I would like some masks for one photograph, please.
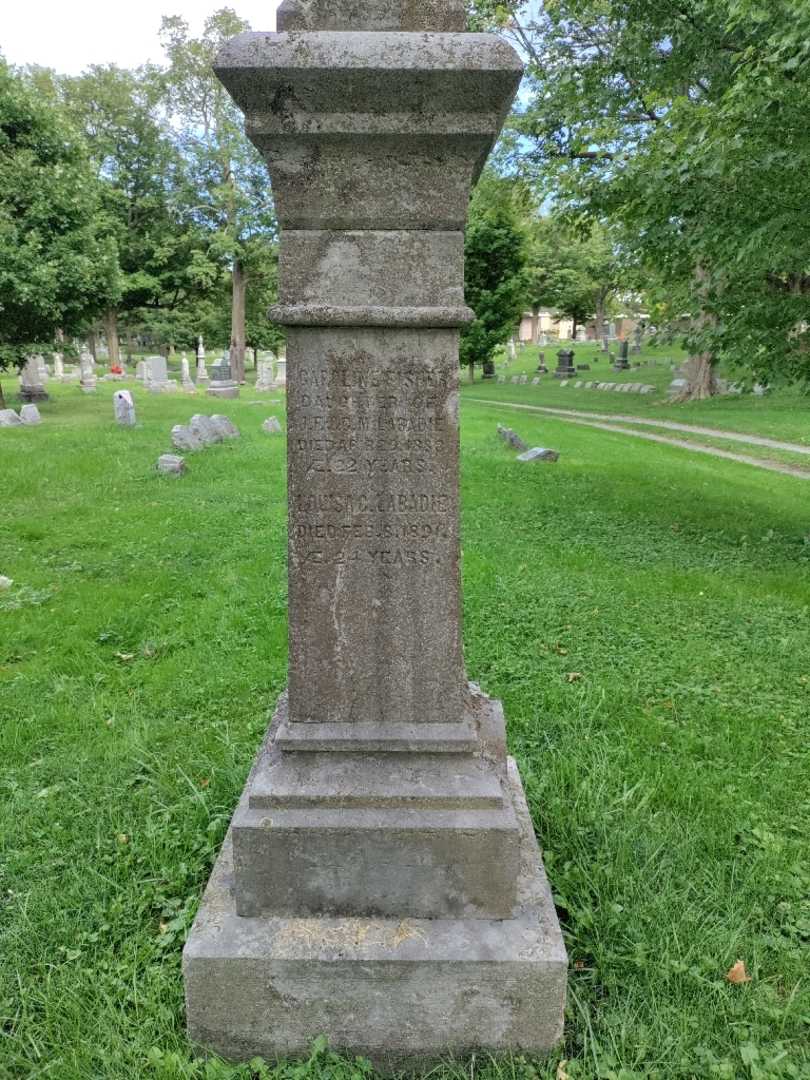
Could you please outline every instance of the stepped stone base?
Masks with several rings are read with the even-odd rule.
[[[543,1053],[555,1046],[562,1034],[567,962],[565,950],[516,765],[508,759],[508,787],[521,835],[517,904],[508,919],[446,919],[343,917],[238,917],[234,902],[232,840],[229,834],[218,859],[183,955],[189,1035],[194,1042],[231,1060],[307,1056],[313,1038],[325,1034],[334,1049],[369,1057],[378,1069],[414,1068],[450,1055],[460,1056],[473,1051]],[[239,810],[245,810],[249,784]]]

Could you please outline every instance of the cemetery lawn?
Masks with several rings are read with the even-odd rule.
[[[506,705],[511,752],[518,758],[570,953],[570,985],[564,1044],[549,1059],[449,1062],[430,1074],[437,1080],[475,1076],[532,1080],[737,1077],[764,1080],[810,1077],[808,946],[810,927],[808,740],[810,736],[810,504],[802,480],[556,421],[552,417],[464,402],[462,438],[465,647],[469,674]],[[120,430],[112,421],[112,384],[100,383],[95,397],[64,385],[42,409],[41,427],[0,430],[5,499],[0,524],[0,573],[13,579],[0,604],[0,1077],[86,1080],[362,1077],[367,1067],[333,1057],[319,1042],[309,1065],[241,1068],[199,1058],[185,1042],[179,951],[286,672],[285,439],[260,432],[261,420],[284,409],[245,387],[239,402],[135,392],[140,427]],[[189,457],[186,477],[158,477],[153,462],[169,448],[169,429],[197,411],[226,413],[244,437]],[[494,434],[498,421],[514,427],[528,443],[561,450],[557,465],[520,465]],[[786,412],[782,436],[795,439],[805,416]],[[593,393],[587,406],[601,412],[609,395]]]

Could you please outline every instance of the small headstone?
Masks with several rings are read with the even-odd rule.
[[[189,362],[184,352],[181,357],[181,386],[184,391],[192,393],[196,392],[196,388],[190,376]]]
[[[559,452],[550,449],[535,447],[523,453],[519,454],[516,460],[523,462],[539,461],[556,462],[559,458]]]
[[[171,440],[174,448],[185,452],[192,452],[204,449],[204,444],[200,437],[192,431],[190,427],[181,425],[175,425],[171,431]]]
[[[196,367],[197,383],[209,382],[209,377],[206,369],[205,356],[205,351],[203,341],[203,337],[199,335],[196,353]]]
[[[759,397],[764,397],[768,393],[769,387],[759,383],[753,385],[752,391],[753,395]]]
[[[215,414],[210,417],[211,422],[224,438],[237,438],[241,436],[239,430],[233,422],[225,416],[220,414]]]
[[[145,380],[146,366],[145,361],[141,360],[136,363],[135,379],[142,382]]]
[[[523,385],[528,383],[528,376],[525,372],[519,376],[519,385]]]
[[[38,409],[36,405],[31,403],[23,405],[19,414],[21,422],[26,425],[36,425],[41,423],[41,417]]]
[[[557,352],[558,366],[554,373],[554,378],[567,380],[576,374],[576,369],[574,364],[575,354],[573,350],[563,349]]]
[[[590,371],[591,369],[589,364],[579,364],[575,366],[577,371]]]
[[[4,427],[17,426],[23,423],[22,421],[14,409],[4,409],[0,411],[0,427]]]
[[[670,382],[668,389],[668,393],[670,397],[676,397],[682,395],[687,389],[689,384],[687,378],[675,378]]]
[[[255,386],[255,390],[259,392],[270,392],[276,389],[272,360],[259,361],[258,368],[258,374]]]
[[[63,355],[59,352],[55,352],[53,355],[53,366],[54,378],[57,379],[62,380],[64,376],[64,370]]]
[[[81,350],[80,359],[80,386],[82,391],[86,393],[96,392],[97,380],[95,373],[95,364],[92,355],[87,348]]]
[[[29,357],[20,374],[20,397],[23,402],[31,403],[39,401],[48,401],[48,395],[45,389],[45,384],[47,377],[43,358],[39,355]]]
[[[535,376],[530,383],[534,386],[539,385],[541,380],[540,380],[539,376]]]
[[[276,377],[277,388],[284,388],[286,385],[286,353],[282,353],[277,361],[276,368],[277,368]]]
[[[562,379],[559,384],[561,388],[567,387],[569,380],[567,379]]]
[[[120,390],[113,393],[113,399],[115,418],[119,425],[124,426],[135,426],[136,422],[136,416],[134,402],[131,393],[126,390]]]
[[[168,372],[166,358],[162,356],[157,355],[146,358],[146,366],[145,383],[150,392],[160,393],[169,389],[169,385]]]
[[[282,433],[282,428],[280,422],[275,416],[271,416],[264,421],[262,425],[262,430],[269,434]]]
[[[213,422],[211,417],[204,414],[195,414],[189,422],[188,426],[195,435],[201,440],[203,444],[208,445],[222,441],[224,436],[217,424]]]
[[[655,386],[651,385],[642,385],[639,393],[643,394],[655,393]]]
[[[579,380],[574,383],[574,388],[577,389],[582,387],[583,385],[583,380]]]
[[[505,376],[501,375],[500,374],[497,378],[497,383],[500,384],[505,384],[506,381]]]
[[[169,454],[164,454],[159,457],[156,468],[160,473],[170,475],[182,475],[186,470],[186,464],[183,458],[177,455]]]
[[[497,432],[500,438],[509,445],[515,449],[522,452],[528,449],[527,445],[523,441],[512,429],[498,425]]]
[[[210,381],[207,391],[208,395],[231,399],[239,397],[239,387],[232,377],[230,364],[230,360],[224,357],[212,365]]]
[[[518,384],[518,376],[515,375],[510,378],[510,383],[516,385]]]

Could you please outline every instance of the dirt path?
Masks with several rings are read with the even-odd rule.
[[[686,449],[692,451],[753,466],[758,468],[785,474],[810,481],[810,471],[800,467],[720,449],[707,445],[626,428],[614,423],[605,423],[583,418],[596,415],[558,409],[477,398],[470,399],[491,406],[502,406],[535,412],[553,413],[559,420],[605,431],[631,436],[645,440]],[[780,443],[754,436],[742,438],[746,441],[781,449],[785,448],[796,449],[806,454],[809,449],[796,447],[789,443]],[[715,434],[712,429],[691,428],[678,424],[678,430],[699,431],[708,434]],[[626,422],[635,418],[623,417]],[[652,423],[640,419],[639,423]],[[723,433],[723,437],[729,437],[727,433]]]
[[[615,421],[662,428],[670,430],[696,434],[801,454],[810,456],[810,446],[771,439],[767,437],[748,434],[727,430],[687,424],[661,419],[653,419],[622,414],[605,414],[594,412],[569,409],[563,409],[545,406],[531,406],[532,409],[562,416],[570,416],[602,421]],[[515,406],[528,408],[530,406]]]

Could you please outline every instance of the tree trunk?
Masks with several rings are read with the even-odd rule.
[[[532,345],[539,345],[540,325],[540,307],[535,305],[532,308],[531,331]]]
[[[468,367],[469,365],[469,374],[470,382],[474,384],[474,361],[470,361]]]
[[[94,363],[96,362],[97,340],[96,330],[94,328],[89,330],[87,336],[88,348],[93,358]]]
[[[714,374],[714,358],[711,353],[705,352],[691,356],[683,366],[683,371],[688,383],[682,393],[672,400],[681,401],[704,400],[713,396],[716,392],[716,382]]]
[[[131,363],[133,359],[133,341],[131,329],[127,329],[126,334],[126,344],[127,362]]]
[[[603,342],[606,334],[605,321],[605,308],[604,301],[600,298],[597,304],[595,314],[595,332],[597,341],[600,343],[600,347],[603,347]]]
[[[234,260],[232,275],[232,321],[230,347],[231,376],[237,383],[241,384],[245,382],[245,330],[247,277],[243,265],[238,258]]]
[[[254,367],[254,371],[258,373],[258,350],[255,346],[252,351],[253,353]]]
[[[1,381],[0,383],[0,408],[5,408],[6,406],[3,389]]]
[[[117,320],[117,312],[113,309],[108,309],[104,314],[104,328],[108,352],[109,366],[112,367],[120,366],[120,353]]]

